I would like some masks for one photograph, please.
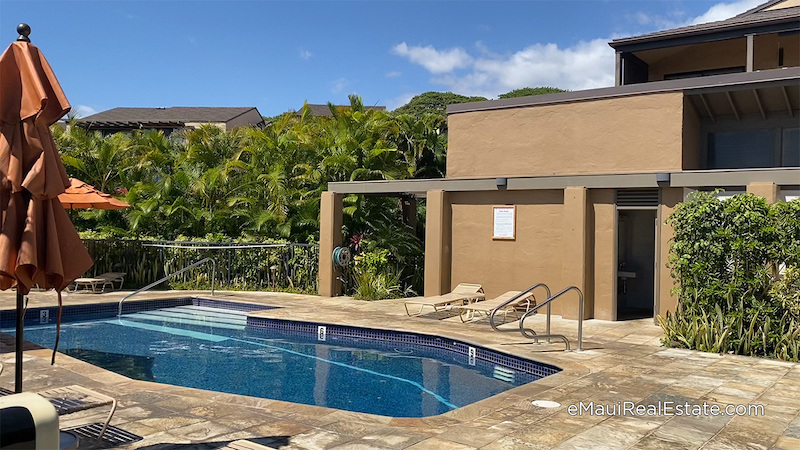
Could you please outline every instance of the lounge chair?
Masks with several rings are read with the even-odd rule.
[[[110,286],[112,290],[115,289],[121,289],[123,284],[126,273],[122,272],[108,272],[97,276],[74,279],[74,287],[73,292],[77,292],[79,287],[83,286],[83,291],[88,291],[91,289],[91,293],[98,293],[98,288],[101,293],[105,291],[106,286]],[[117,282],[119,283],[119,287],[117,287],[113,284]]]
[[[64,387],[56,388],[35,392],[49,401],[55,408],[59,416],[65,415],[103,406],[111,405],[111,409],[103,426],[97,437],[99,440],[103,437],[117,408],[117,401],[112,397],[99,393],[78,385],[73,385]],[[14,393],[4,388],[0,388],[0,396],[11,395]],[[2,363],[0,363],[0,373],[2,370]]]
[[[78,292],[79,288],[82,287],[84,288],[80,292],[89,292],[91,289],[91,293],[103,292],[105,288],[106,284],[111,283],[107,279],[96,277],[86,277],[82,278],[78,278],[73,281],[74,285],[72,292]]]
[[[496,310],[504,314],[504,321],[507,321],[508,313],[514,313],[515,315],[520,311],[526,311],[536,305],[535,297],[530,293],[515,300],[507,305],[502,305],[521,293],[521,291],[509,291],[493,299],[457,306],[461,311],[461,318],[462,322],[474,321],[477,318],[490,316]]]
[[[455,305],[461,305],[484,299],[483,287],[479,284],[461,283],[449,293],[437,296],[427,297],[423,297],[418,300],[411,300],[404,303],[407,315],[412,316],[422,315],[425,306],[433,308],[434,312],[444,310]],[[412,314],[409,309],[410,305],[415,307],[419,305],[419,311]]]
[[[112,289],[121,289],[124,282],[124,278],[126,274],[125,272],[108,272],[97,276],[97,277],[105,280],[110,284]],[[115,287],[113,283],[117,282],[119,283],[119,287]],[[102,287],[105,288],[105,283]]]

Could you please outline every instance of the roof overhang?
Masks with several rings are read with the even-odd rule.
[[[533,177],[500,177],[505,184],[499,183],[498,178],[391,180],[340,182],[328,183],[328,191],[348,195],[404,196],[408,195],[423,198],[428,191],[471,192],[562,189],[572,186],[580,186],[592,189],[615,189],[638,188],[673,187],[712,188],[717,187],[744,186],[753,182],[771,182],[783,186],[794,186],[800,184],[800,168],[771,168],[763,169],[698,170],[694,171],[588,175],[543,176]]]
[[[797,86],[800,82],[800,66],[768,70],[672,80],[627,85],[570,92],[476,102],[448,105],[447,114],[514,108],[605,99],[628,96],[675,92],[704,93],[751,89],[774,86]]]
[[[741,38],[749,34],[763,34],[793,32],[799,30],[798,20],[796,16],[731,25],[721,24],[720,26],[695,29],[689,27],[685,30],[679,29],[670,34],[661,34],[647,35],[618,39],[608,44],[618,52],[634,52],[659,48],[687,45],[692,45],[731,39]]]

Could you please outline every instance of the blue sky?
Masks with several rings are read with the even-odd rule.
[[[574,90],[613,85],[613,52],[607,44],[610,39],[730,17],[763,2],[759,0],[664,0],[391,1],[387,0],[357,1],[274,1],[37,0],[1,0],[0,5],[0,36],[3,46],[16,38],[16,25],[22,21],[32,25],[31,41],[44,51],[72,105],[82,116],[119,106],[158,107],[181,106],[256,106],[266,117],[301,107],[304,102],[346,104],[348,93],[360,94],[367,105],[401,106],[416,94],[434,90],[494,98],[517,87],[552,86]]]

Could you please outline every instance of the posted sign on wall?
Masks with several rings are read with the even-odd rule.
[[[515,234],[516,206],[495,206],[493,209],[493,239],[500,239],[515,240]]]

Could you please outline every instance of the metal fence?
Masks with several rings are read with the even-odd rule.
[[[117,240],[104,239],[84,239],[84,243],[96,265],[85,276],[90,276],[110,272],[126,272],[125,289],[133,289],[144,286],[206,257],[214,258],[217,264],[216,284],[219,289],[262,290],[293,290],[316,293],[319,250],[318,245],[289,243],[245,243],[223,242]],[[209,289],[211,284],[211,270],[201,267],[189,271],[164,283],[162,289]]]

